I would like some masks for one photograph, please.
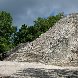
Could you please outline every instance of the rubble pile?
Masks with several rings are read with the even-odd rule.
[[[63,65],[67,66],[65,65],[69,66],[67,65],[72,66],[77,66],[78,64],[78,13],[74,13],[70,14],[60,20],[51,28],[46,32],[43,35],[42,33],[40,37],[35,40],[29,43],[20,44],[19,48],[18,46],[17,49],[13,50],[12,53],[6,60],[10,61],[25,62],[40,62],[46,64],[58,65],[65,66]]]

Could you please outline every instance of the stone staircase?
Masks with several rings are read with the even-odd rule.
[[[76,70],[60,69],[40,69],[28,68],[29,69],[20,70],[16,73],[10,76],[12,77],[9,78],[78,78],[78,71]]]
[[[75,67],[71,66],[67,67],[63,66],[64,67],[59,66],[47,65],[41,63],[37,63],[33,62],[34,63],[22,62],[18,62],[4,61],[0,61],[0,78],[78,78],[78,67]]]

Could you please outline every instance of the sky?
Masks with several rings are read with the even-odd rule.
[[[0,11],[6,11],[10,13],[13,19],[13,25],[17,26],[18,28],[22,27],[20,26],[24,24],[29,25],[33,25],[33,21],[36,20],[37,17],[47,17],[51,15],[54,15],[60,12],[64,12],[66,14],[75,13],[73,12],[78,12],[78,0],[0,0]]]

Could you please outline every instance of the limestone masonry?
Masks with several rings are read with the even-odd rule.
[[[43,34],[41,34],[41,36],[32,42],[28,43],[21,44],[16,47],[16,48],[12,50],[12,54],[5,60],[11,61],[24,62],[40,62],[46,64],[59,65],[63,66],[66,65],[64,66],[68,65],[77,66],[78,64],[78,13],[74,13],[70,14],[67,16],[63,18],[59,21],[51,28],[46,32]]]

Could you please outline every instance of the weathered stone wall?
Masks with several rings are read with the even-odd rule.
[[[23,45],[25,46],[19,47],[17,48],[19,49],[13,50],[13,53],[9,56],[10,57],[6,59],[12,61],[22,61],[27,62],[25,61],[32,62],[40,62],[49,64],[60,65],[74,65],[74,66],[78,65],[78,14],[76,13],[72,13],[74,14],[71,14],[65,17],[55,24],[55,26],[51,28],[45,33],[43,34],[38,38],[32,42],[25,44]]]

